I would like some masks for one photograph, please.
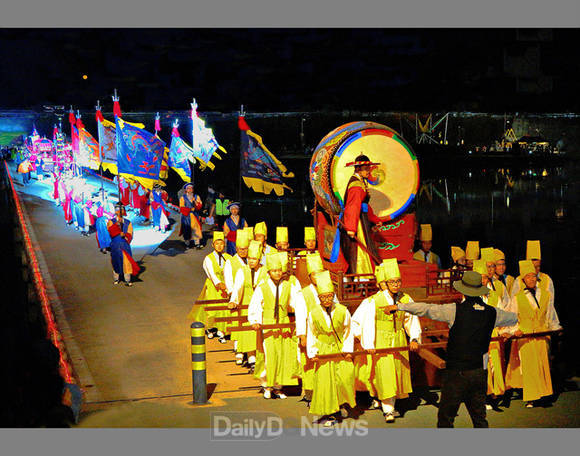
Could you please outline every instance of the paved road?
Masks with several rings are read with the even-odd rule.
[[[72,359],[79,365],[84,364],[90,375],[85,375],[83,386],[86,390],[88,403],[187,394],[191,392],[190,323],[186,318],[193,302],[201,290],[204,279],[201,263],[208,251],[185,251],[178,235],[179,223],[174,224],[172,232],[167,236],[135,223],[133,255],[136,260],[142,259],[143,271],[132,289],[121,285],[113,286],[109,255],[102,255],[97,248],[95,236],[83,237],[70,226],[65,225],[61,208],[55,206],[49,197],[50,187],[33,180],[31,186],[16,185],[24,203],[53,283],[57,291],[70,333],[67,345],[74,342],[80,351],[79,357]],[[178,220],[177,213],[171,217]],[[96,179],[88,178],[96,184]]]

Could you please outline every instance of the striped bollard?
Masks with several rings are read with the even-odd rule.
[[[203,323],[199,322],[193,322],[191,325],[191,340],[192,362],[193,397],[194,404],[203,404],[207,403],[207,389],[206,366],[205,335],[205,327]]]

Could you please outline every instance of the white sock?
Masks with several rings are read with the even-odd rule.
[[[391,413],[394,411],[395,397],[392,397],[387,399],[381,400],[381,404],[383,412],[384,413],[386,414]]]
[[[248,363],[251,364],[255,364],[256,360],[256,357],[254,355],[250,355],[248,358]]]

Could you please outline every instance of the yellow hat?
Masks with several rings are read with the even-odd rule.
[[[260,222],[256,224],[254,228],[254,235],[262,234],[263,235],[267,237],[267,227],[265,222]]]
[[[528,274],[536,274],[536,270],[531,260],[520,260],[519,263],[520,277],[524,277]]]
[[[316,241],[316,232],[314,227],[304,227],[304,240],[307,241],[313,240]]]
[[[473,271],[477,272],[483,276],[488,274],[486,263],[486,261],[482,259],[478,259],[473,261]]]
[[[491,248],[485,248],[481,249],[481,259],[485,262],[494,262],[495,264],[495,256],[494,249],[490,247]]]
[[[432,241],[432,228],[430,224],[421,224],[420,227],[420,241]]]
[[[248,233],[247,234],[249,239],[252,240],[254,239],[254,228],[249,226],[250,227],[245,227],[243,230]]]
[[[466,256],[465,251],[461,248],[456,246],[452,246],[451,249],[451,256],[454,262],[456,262],[461,258]]]
[[[278,269],[282,270],[282,262],[280,257],[278,253],[271,253],[266,255],[266,267],[267,271],[272,271],[270,270]]]
[[[392,258],[390,259],[386,259],[382,261],[381,267],[383,270],[385,280],[390,280],[396,278],[400,278],[401,276],[396,258]]]
[[[324,269],[323,265],[322,260],[319,253],[314,253],[310,254],[307,254],[306,259],[307,266],[307,270],[308,274],[319,272],[323,271]]]
[[[282,268],[282,271],[285,272],[288,270],[289,257],[288,252],[284,251],[282,252],[278,252],[277,255],[279,256]]]
[[[284,242],[288,242],[288,228],[286,227],[277,227],[276,230],[276,243]]]
[[[469,241],[467,242],[466,251],[466,259],[473,260],[479,259],[480,253],[479,245],[479,241]]]
[[[214,231],[213,234],[213,242],[220,240],[224,241],[225,240],[224,235],[225,234],[221,231]]]
[[[533,241],[528,240],[527,242],[526,255],[526,259],[528,260],[537,259],[541,259],[541,254],[540,241],[538,240],[531,240]]]
[[[329,271],[325,270],[320,272],[316,274],[316,286],[319,296],[320,294],[333,293],[334,291],[334,286],[331,279]]]
[[[262,243],[258,241],[252,240],[251,240],[249,244],[248,253],[248,258],[251,258],[260,259],[262,255]]]
[[[504,252],[498,249],[494,249],[494,253],[495,261],[504,260],[505,262],[505,256]]]
[[[241,248],[246,248],[249,246],[250,240],[248,234],[248,232],[244,230],[238,230],[236,233],[236,247]]]
[[[376,283],[379,284],[381,282],[386,281],[383,265],[381,263],[379,266],[378,264],[375,268],[374,275],[375,273]]]

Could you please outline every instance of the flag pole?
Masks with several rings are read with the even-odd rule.
[[[82,166],[77,163],[77,165],[79,177],[83,177],[84,173],[83,172]],[[80,152],[80,129],[79,130],[77,126],[78,133],[77,136],[77,140],[79,148],[79,150],[76,152]],[[82,117],[78,108],[77,111],[77,123],[79,118],[80,120]],[[77,158],[79,155],[79,153],[77,153]]]
[[[102,159],[101,150],[100,137],[99,139],[99,156],[100,162],[99,166],[101,182],[101,198],[103,201],[103,206],[104,204],[104,193],[103,174]],[[97,100],[97,104],[95,107],[96,111],[101,111],[100,100]],[[99,122],[98,118],[96,122]],[[98,129],[98,124],[97,127]]]
[[[119,172],[118,165],[117,167],[117,178],[118,198],[118,204],[121,204],[121,198],[120,179],[121,177]],[[114,95],[113,93],[112,99],[114,103],[118,103],[120,99],[117,93],[117,89],[115,87],[114,91]],[[120,132],[117,131],[117,128],[116,130],[116,136],[118,136]],[[118,155],[118,149],[116,143],[117,153]],[[117,166],[118,164],[118,159],[117,161]]]
[[[241,205],[242,201],[242,150],[241,135],[241,131],[240,133],[240,143],[239,152],[240,156],[239,161],[240,172],[239,176],[238,195],[238,200]],[[239,113],[240,117],[245,117],[244,105],[241,105],[241,108]]]
[[[191,115],[190,115],[192,123],[192,147],[195,151],[194,123],[194,117],[192,116],[196,115],[197,111],[197,105],[196,100],[194,97],[192,103],[190,103],[191,109]],[[191,166],[191,183],[194,184],[194,189],[196,185],[195,174],[195,166]]]

